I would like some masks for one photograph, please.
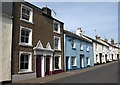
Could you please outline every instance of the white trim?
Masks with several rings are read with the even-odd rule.
[[[87,44],[86,51],[89,52],[90,50],[90,48]]]
[[[57,36],[54,36],[54,50],[58,50],[61,51],[61,38]],[[58,49],[55,49],[55,38],[59,38],[58,47]]]
[[[21,4],[21,11],[20,20],[34,24],[33,23],[33,9],[28,6],[27,6],[23,4]],[[22,19],[22,8],[23,6],[31,10],[30,13],[30,15],[29,20]]]
[[[77,44],[74,39],[72,48],[75,49],[76,49],[76,44]]]
[[[53,31],[56,33],[60,33],[58,34],[62,33],[60,31],[60,23],[54,20],[53,23]],[[55,31],[54,28],[54,23],[57,23],[58,25],[58,31]]]
[[[22,73],[33,72],[32,69],[32,52],[19,51],[19,72],[17,73]],[[29,62],[28,69],[20,69],[20,60],[21,54],[29,54]]]
[[[84,48],[81,42],[80,47],[80,51],[83,51]]]
[[[20,30],[19,41],[19,45],[24,46],[32,46],[32,29],[26,27],[20,26]],[[21,40],[21,31],[22,29],[26,29],[30,31],[29,38],[29,39],[28,43],[22,43]]]

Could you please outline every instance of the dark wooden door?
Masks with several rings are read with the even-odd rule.
[[[46,56],[46,70],[45,74],[48,75],[49,75],[50,67],[50,58],[49,57],[47,58]]]
[[[106,62],[108,62],[107,55],[106,53],[105,56]]]
[[[38,57],[36,59],[36,69],[37,77],[41,77],[41,59],[42,58]]]
[[[119,54],[117,54],[117,58],[119,61]]]
[[[102,62],[102,53],[99,54],[100,60],[100,65]]]
[[[68,71],[68,65],[69,57],[66,57],[66,71]]]
[[[85,55],[80,55],[80,67],[81,69],[85,67],[83,67],[84,65],[84,60],[83,62],[84,56]]]

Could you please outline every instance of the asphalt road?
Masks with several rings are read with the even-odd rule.
[[[59,79],[48,82],[46,83],[118,83],[118,63],[119,62],[115,63],[102,67],[92,70],[88,71],[89,72],[80,73],[76,75],[71,75],[73,76],[66,77]]]

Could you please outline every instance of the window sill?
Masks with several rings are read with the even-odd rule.
[[[72,65],[72,67],[76,67],[78,65]]]
[[[20,46],[30,47],[34,47],[31,45],[23,43],[19,43]]]
[[[61,49],[53,49],[56,51],[61,51]]]
[[[31,24],[35,24],[34,23],[24,19],[20,18],[20,20]]]
[[[27,73],[32,73],[34,71],[19,71],[18,73],[20,74]]]
[[[60,69],[53,69],[56,70],[62,70]]]
[[[61,34],[60,32],[54,31],[54,33]]]
[[[71,48],[74,50],[76,50],[76,48]]]

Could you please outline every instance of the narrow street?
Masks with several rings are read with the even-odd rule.
[[[105,66],[92,70],[85,72],[74,75],[67,77],[66,77],[52,81],[48,82],[49,83],[117,83],[118,81],[118,62]]]

